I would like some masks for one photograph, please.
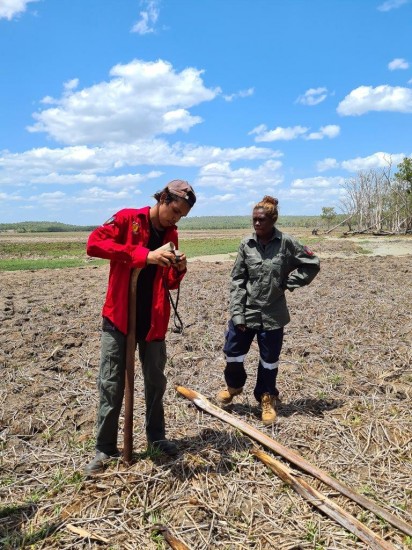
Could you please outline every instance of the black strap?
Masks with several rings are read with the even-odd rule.
[[[174,302],[171,294],[170,290],[168,291],[170,300],[174,313],[174,328],[172,328],[172,331],[176,333],[182,334],[184,329],[184,326],[179,314],[177,310],[180,294],[180,284],[177,289],[176,302]]]

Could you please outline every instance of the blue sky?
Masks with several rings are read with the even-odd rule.
[[[340,209],[344,181],[354,177],[360,171],[396,165],[412,153],[412,0],[0,0],[0,223],[34,220],[58,221],[84,225],[97,225],[122,208],[153,204],[152,195],[173,178],[189,179],[199,199],[191,215],[245,215],[265,193],[278,198],[281,215],[318,215],[324,206]]]

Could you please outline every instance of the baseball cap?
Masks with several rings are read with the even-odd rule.
[[[187,181],[183,180],[176,179],[171,181],[167,185],[167,189],[173,194],[177,196],[186,200],[191,207],[196,203],[196,197],[193,189]]]

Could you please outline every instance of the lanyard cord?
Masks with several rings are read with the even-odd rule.
[[[183,334],[184,326],[180,316],[177,310],[180,294],[180,283],[177,289],[176,302],[174,302],[171,293],[169,289],[168,291],[169,297],[174,313],[174,323],[175,327],[171,330],[176,333]]]
[[[165,290],[167,290],[170,302],[174,312],[173,319],[174,323],[174,327],[171,331],[179,334],[183,334],[184,326],[181,318],[177,310],[180,294],[180,282],[177,288],[176,302],[174,302],[171,292],[167,287],[166,278],[166,269],[163,275],[163,283]]]

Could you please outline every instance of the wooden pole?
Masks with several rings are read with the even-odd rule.
[[[135,350],[136,348],[136,309],[137,287],[137,280],[141,269],[133,269],[131,273],[129,285],[128,322],[128,331],[126,341],[126,358],[125,381],[125,397],[124,420],[124,439],[123,454],[124,460],[127,464],[131,464],[132,460],[133,444],[133,419],[134,397]]]
[[[194,403],[197,407],[231,425],[237,428],[265,446],[299,467],[302,471],[306,471],[350,499],[371,511],[377,516],[385,520],[392,525],[396,527],[406,534],[412,537],[412,526],[389,512],[376,503],[351,489],[319,468],[313,465],[294,451],[282,445],[259,430],[214,405],[201,394],[197,392],[178,385],[176,391]]]
[[[325,495],[309,485],[305,480],[294,475],[290,469],[280,462],[262,451],[254,448],[251,452],[275,473],[288,485],[317,508],[355,535],[361,540],[366,543],[371,550],[395,550],[394,546],[387,542],[358,520],[339,506]]]
[[[132,460],[133,444],[133,420],[134,398],[135,350],[136,352],[136,311],[137,289],[137,280],[141,270],[137,268],[132,270],[129,283],[128,308],[128,331],[126,341],[126,357],[125,380],[125,396],[124,419],[124,439],[123,454],[124,460],[127,464],[131,464]],[[174,242],[169,242],[158,248],[158,250],[163,250],[174,251],[175,247]]]

